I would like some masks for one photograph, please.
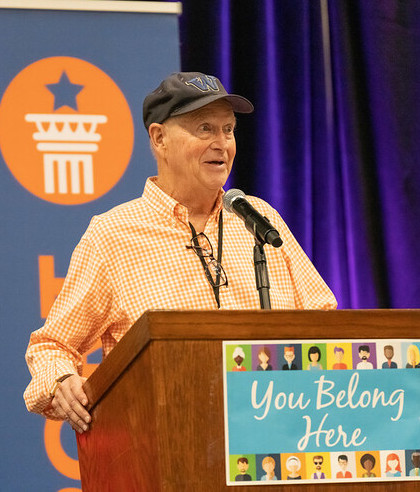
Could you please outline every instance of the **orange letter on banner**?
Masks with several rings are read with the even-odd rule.
[[[38,260],[39,262],[39,274],[40,296],[40,302],[41,318],[46,318],[50,309],[60,291],[64,281],[64,278],[54,276],[54,256],[39,256]]]
[[[61,421],[46,420],[44,438],[46,452],[53,466],[62,474],[72,479],[80,480],[79,461],[68,456],[62,447],[60,434],[62,426],[65,422]]]

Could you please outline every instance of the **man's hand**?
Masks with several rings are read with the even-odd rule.
[[[58,416],[69,422],[73,429],[80,433],[88,430],[91,418],[85,407],[87,405],[88,401],[87,397],[82,388],[83,383],[85,382],[87,378],[83,378],[75,374],[67,378],[59,384],[51,404]]]

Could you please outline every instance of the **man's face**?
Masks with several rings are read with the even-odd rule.
[[[243,461],[239,461],[237,465],[238,469],[240,473],[245,474],[248,469],[249,465],[249,464]]]
[[[370,353],[368,351],[362,350],[359,353],[359,358],[365,361],[370,357]]]
[[[336,351],[335,350],[334,354],[337,361],[337,362],[341,362],[344,356],[344,352],[340,350]]]
[[[321,458],[314,458],[314,464],[317,471],[320,471],[322,467],[323,461],[323,459]]]
[[[175,198],[189,196],[198,199],[201,194],[210,191],[217,192],[225,183],[231,171],[236,151],[236,143],[234,133],[236,119],[229,103],[222,100],[210,104],[198,110],[176,117],[169,118],[163,125],[164,144],[163,153],[163,163],[159,168],[159,177],[158,182],[162,183],[165,191]]]
[[[384,350],[384,354],[386,358],[387,359],[389,360],[393,358],[394,352],[392,348],[390,347],[386,347]]]
[[[284,357],[289,364],[291,364],[294,359],[295,359],[295,355],[293,351],[285,351],[284,353]]]
[[[346,470],[348,463],[346,460],[342,459],[338,459],[338,463],[340,467],[343,471]]]

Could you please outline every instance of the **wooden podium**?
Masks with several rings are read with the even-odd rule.
[[[164,491],[183,492],[258,491],[279,490],[285,492],[303,490],[308,492],[333,491],[409,491],[418,490],[419,482],[376,482],[305,484],[261,486],[226,486],[225,466],[222,340],[241,340],[420,338],[420,310],[264,311],[151,311],[144,314],[85,383],[85,390],[89,398],[92,421],[90,432],[77,436],[79,459],[83,492],[155,492]]]

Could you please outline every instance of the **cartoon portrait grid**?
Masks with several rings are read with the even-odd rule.
[[[383,478],[388,479],[407,477],[420,478],[420,450],[389,450],[387,451],[371,451],[307,453],[293,453],[258,455],[230,455],[230,478],[231,482],[256,481],[327,480]]]
[[[420,342],[393,340],[380,341],[337,342],[296,343],[284,344],[270,343],[247,345],[227,345],[226,350],[227,371],[238,372],[248,371],[321,370],[407,369],[420,368]],[[235,482],[248,481],[306,480],[329,479],[381,478],[420,477],[420,450],[388,450],[390,451],[311,453],[291,453],[262,455],[230,455],[230,479]]]
[[[407,369],[420,368],[420,341],[415,342],[396,340],[340,342],[292,343],[288,344],[282,343],[271,343],[247,345],[227,345],[226,350],[227,371],[239,372],[246,371],[295,370],[351,370],[374,369]]]

